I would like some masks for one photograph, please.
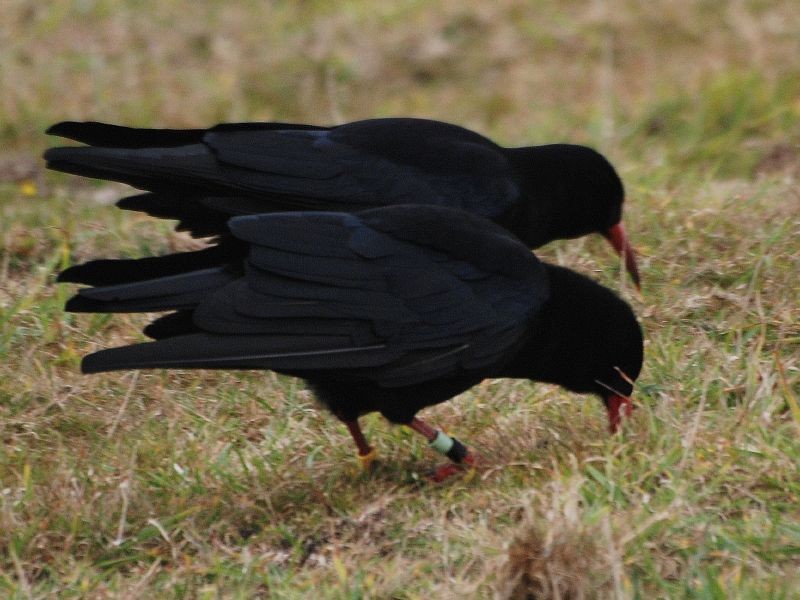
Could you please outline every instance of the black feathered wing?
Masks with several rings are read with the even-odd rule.
[[[380,206],[413,203],[459,208],[493,220],[505,214],[519,198],[520,190],[505,150],[482,136],[458,126],[421,119],[375,119],[329,128],[287,124],[263,123],[221,125],[207,130],[142,130],[92,123],[61,123],[48,132],[89,143],[89,147],[52,148],[44,155],[50,168],[81,175],[121,181],[152,193],[121,202],[120,206],[182,221],[181,227],[197,235],[211,235],[223,232],[229,216],[287,210],[332,210],[353,212]]]
[[[205,269],[177,276],[81,291],[71,308],[96,311],[179,310],[151,326],[166,332],[159,341],[98,352],[84,359],[84,370],[90,372],[129,368],[260,368],[300,375],[325,372],[325,376],[368,379],[390,388],[502,363],[526,334],[530,320],[549,294],[546,276],[536,257],[508,233],[486,221],[462,212],[431,207],[405,206],[367,211],[356,216],[342,213],[285,213],[234,218],[230,223],[231,233],[251,247],[243,272],[230,267]],[[193,312],[189,323],[187,309]]]
[[[166,129],[136,128],[91,121],[84,122],[64,121],[49,127],[45,133],[80,142],[91,146],[113,148],[138,148],[175,147],[200,143],[209,131],[208,129]],[[268,122],[220,124],[211,130],[217,131],[260,130],[320,130],[329,128],[303,124]]]
[[[454,125],[421,119],[374,119],[356,122],[325,130],[306,131],[296,130],[212,130],[203,138],[224,171],[230,170],[240,184],[251,190],[301,198],[308,202],[317,201],[316,209],[357,210],[396,204],[429,204],[463,209],[488,218],[499,216],[511,206],[519,194],[510,165],[503,149],[478,134]]]

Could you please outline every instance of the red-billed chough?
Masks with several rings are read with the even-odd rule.
[[[640,373],[643,357],[642,331],[630,307],[610,290],[568,269],[543,263],[509,232],[483,218],[447,207],[398,205],[359,212],[288,212],[230,218],[227,230],[239,243],[219,265],[208,266],[191,259],[205,251],[133,260],[97,261],[69,268],[58,277],[61,282],[92,283],[67,302],[67,311],[101,313],[171,311],[144,328],[155,341],[99,351],[84,358],[82,370],[89,373],[122,369],[163,368],[267,369],[305,379],[318,397],[350,429],[362,459],[375,456],[358,425],[359,416],[377,410],[393,423],[408,424],[455,462],[472,464],[474,457],[462,444],[415,417],[421,409],[447,400],[486,378],[525,378],[559,385],[573,392],[595,394],[605,402],[612,431],[618,427],[621,407],[628,414],[633,383]]]
[[[512,231],[531,249],[556,239],[573,238],[595,232],[603,234],[623,258],[635,285],[640,285],[635,258],[622,225],[623,184],[612,165],[597,151],[580,145],[558,144],[507,149],[476,133],[455,125],[425,119],[393,118],[366,120],[333,127],[274,123],[237,123],[196,130],[138,129],[91,122],[62,122],[48,129],[49,133],[89,144],[85,147],[56,147],[44,153],[49,168],[71,173],[124,182],[150,192],[121,200],[118,206],[180,221],[178,227],[201,237],[226,233],[226,222],[230,216],[292,210],[327,210],[351,212],[382,206],[413,203],[458,208],[489,219]],[[208,253],[208,265],[220,264],[215,253]]]

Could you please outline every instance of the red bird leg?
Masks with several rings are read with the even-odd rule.
[[[618,395],[611,395],[605,402],[609,420],[609,429],[612,434],[618,431],[623,411],[625,417],[630,417],[633,410],[633,405],[629,397]]]
[[[361,429],[357,419],[350,421],[344,421],[358,449],[358,458],[363,469],[368,470],[371,468],[372,464],[377,457],[377,450],[371,447],[365,437]]]
[[[409,423],[409,427],[425,436],[430,446],[440,453],[448,457],[454,464],[441,465],[434,473],[431,478],[436,482],[442,481],[462,470],[462,464],[472,467],[476,464],[475,456],[458,440],[431,426],[416,417]]]

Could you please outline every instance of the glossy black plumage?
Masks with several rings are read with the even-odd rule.
[[[290,210],[332,210],[354,212],[380,206],[413,203],[459,208],[495,221],[512,231],[531,249],[553,240],[605,231],[621,221],[624,186],[610,163],[600,154],[588,147],[563,144],[507,149],[478,134],[457,126],[431,120],[395,118],[359,121],[331,128],[281,123],[227,124],[204,130],[147,130],[92,123],[61,122],[47,132],[90,144],[86,147],[52,148],[44,154],[49,168],[82,175],[126,182],[150,193],[120,201],[120,207],[180,221],[178,227],[201,237],[226,233],[226,220],[232,216]]]
[[[159,258],[162,276],[82,289],[67,305],[67,310],[99,312],[174,311],[149,326],[154,342],[101,351],[84,359],[85,372],[133,368],[246,368],[269,369],[305,378],[337,416],[347,422],[376,409],[393,422],[408,423],[419,409],[446,400],[487,377],[518,377],[554,383],[576,392],[628,396],[642,364],[642,333],[629,306],[609,290],[571,271],[542,263],[508,232],[477,216],[447,208],[401,205],[358,213],[293,213],[238,217],[229,222],[242,254],[232,253],[223,264],[192,269],[186,256]],[[66,270],[61,280],[97,282],[99,270],[89,264]]]

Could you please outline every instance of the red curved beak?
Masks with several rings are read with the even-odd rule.
[[[629,242],[626,232],[621,222],[613,226],[603,233],[604,237],[608,240],[618,254],[624,259],[625,267],[632,279],[636,288],[641,292],[639,272],[637,267],[635,253]]]
[[[617,433],[624,412],[624,417],[630,417],[633,411],[633,405],[630,397],[613,394],[607,398],[605,402],[609,421],[609,429],[612,434]]]

